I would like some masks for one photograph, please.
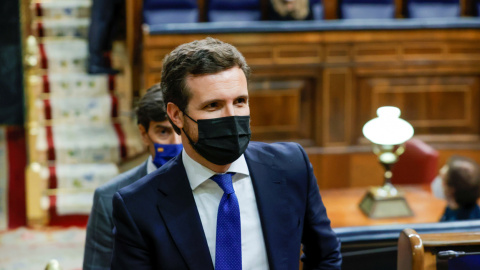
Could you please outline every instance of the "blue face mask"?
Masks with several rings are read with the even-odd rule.
[[[153,162],[157,167],[158,168],[165,164],[166,163],[171,159],[176,156],[181,152],[183,148],[183,144],[162,144],[154,143],[155,151],[155,156]]]

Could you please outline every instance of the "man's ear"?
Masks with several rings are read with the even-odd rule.
[[[170,101],[167,105],[167,113],[171,121],[180,129],[182,129],[184,125],[183,120],[183,113],[179,108],[178,106],[171,102]]]
[[[144,145],[148,146],[150,141],[150,139],[148,135],[148,133],[144,126],[142,124],[138,124],[138,128],[141,135],[142,141]]]

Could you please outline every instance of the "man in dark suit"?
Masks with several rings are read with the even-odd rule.
[[[138,123],[138,127],[143,141],[149,151],[150,155],[147,161],[136,167],[119,175],[105,184],[99,187],[95,191],[93,204],[87,227],[87,231],[83,267],[84,270],[93,269],[110,269],[111,257],[113,242],[112,197],[116,191],[136,181],[155,170],[170,159],[179,154],[182,148],[180,136],[175,133],[167,118],[160,85],[157,84],[149,89],[140,101],[136,111]]]
[[[93,0],[90,12],[90,22],[88,34],[88,46],[89,56],[87,70],[90,74],[117,74],[119,70],[112,69],[110,63],[111,61],[109,55],[111,52],[114,39],[119,33],[121,23],[125,16],[125,0]]]
[[[250,71],[245,59],[235,47],[211,38],[180,45],[165,58],[162,73],[162,86],[169,119],[176,132],[181,135],[185,143],[182,153],[158,170],[116,193],[113,199],[113,214],[115,226],[115,241],[111,269],[298,269],[300,249],[303,243],[303,264],[305,269],[340,269],[341,263],[340,244],[330,225],[308,157],[300,145],[292,143],[278,143],[270,144],[251,142],[247,81]]]

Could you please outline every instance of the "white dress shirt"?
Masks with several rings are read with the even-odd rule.
[[[242,269],[255,270],[268,269],[268,261],[264,239],[254,191],[247,164],[244,155],[232,163],[228,171],[235,173],[232,178],[233,186],[239,203],[241,223]],[[213,264],[215,265],[216,229],[218,207],[224,192],[213,180],[209,179],[215,172],[203,166],[189,157],[185,150],[182,150],[182,158],[200,217],[203,228],[206,238]]]
[[[155,164],[153,163],[153,159],[151,155],[150,154],[147,160],[147,174],[149,174],[156,170],[157,170],[157,168]]]

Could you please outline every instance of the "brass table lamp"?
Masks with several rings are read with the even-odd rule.
[[[378,159],[385,169],[383,186],[370,188],[359,205],[362,211],[371,218],[378,218],[401,217],[412,216],[413,214],[402,192],[396,189],[391,182],[393,165],[398,161],[398,157],[404,152],[404,143],[413,136],[414,132],[413,127],[406,121],[400,118],[400,109],[390,106],[386,106],[378,108],[377,113],[378,117],[371,120],[366,123],[363,128],[363,133],[366,138],[373,143],[373,151],[378,157]]]

